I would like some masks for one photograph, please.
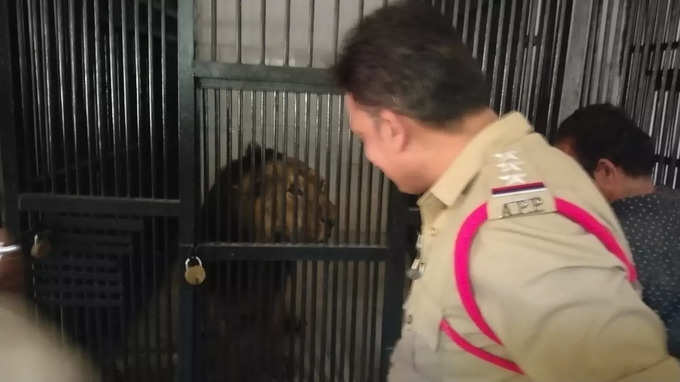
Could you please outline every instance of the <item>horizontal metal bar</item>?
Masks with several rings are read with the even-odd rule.
[[[280,67],[259,65],[233,64],[202,61],[195,61],[193,67],[195,77],[202,78],[214,78],[245,81],[275,83],[293,83],[309,85],[334,86],[334,81],[329,70],[325,69],[288,67]]]
[[[55,212],[107,214],[122,215],[133,214],[137,216],[179,216],[180,208],[180,200],[167,199],[128,198],[114,197],[79,196],[32,193],[19,195],[19,209],[26,211]]]
[[[390,253],[387,247],[375,246],[335,246],[331,247],[323,245],[277,244],[224,243],[202,243],[196,246],[196,252],[204,261],[217,260],[260,260],[269,261],[292,260],[326,260],[349,261],[360,260],[383,261],[388,260]]]
[[[248,80],[237,80],[210,78],[198,79],[198,84],[199,88],[208,89],[235,89],[261,91],[283,91],[301,93],[307,93],[305,92],[324,94],[340,94],[339,90],[336,86],[330,85],[316,85],[302,84],[294,82],[264,82]]]

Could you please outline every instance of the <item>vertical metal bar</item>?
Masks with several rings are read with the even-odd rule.
[[[266,140],[266,98],[267,94],[265,90],[260,93],[261,102],[259,111],[262,137],[261,163],[261,176],[260,195],[267,195],[267,189],[268,185],[266,171]],[[265,241],[267,236],[265,221],[266,197],[260,197],[261,216],[260,223],[263,230],[262,235]],[[256,130],[253,128],[253,136]]]
[[[659,63],[661,72],[662,70],[660,86],[656,92],[663,95],[663,106],[660,115],[660,119],[655,118],[652,122],[652,126],[656,126],[658,121],[659,128],[658,133],[659,137],[658,142],[658,151],[663,159],[663,167],[661,176],[662,180],[662,184],[666,185],[668,180],[670,160],[670,139],[663,139],[670,136],[673,132],[671,126],[667,126],[666,117],[668,110],[669,97],[675,93],[670,93],[666,90],[668,75],[672,67],[671,55],[669,51],[672,45],[673,36],[669,36],[669,28],[674,27],[669,22],[669,18],[673,11],[671,2],[669,1],[666,6],[666,15],[664,23],[664,31],[662,41],[657,41],[657,46],[663,44],[665,48]],[[668,60],[663,59],[667,54],[668,51]],[[664,65],[664,61],[668,62],[668,65]],[[675,54],[675,49],[672,53]]]
[[[383,216],[382,211],[383,203],[384,185],[385,183],[384,174],[382,171],[378,171],[378,196],[376,218],[376,235],[375,239],[373,243],[377,245],[383,244],[382,239],[382,220]]]
[[[47,162],[50,184],[50,189],[53,193],[57,191],[56,187],[54,155],[54,136],[52,126],[52,105],[51,101],[52,97],[52,83],[50,67],[50,45],[48,13],[48,3],[44,0],[42,2],[42,28],[44,53],[43,58],[43,66],[45,73],[45,95],[46,111],[45,118],[46,124]]]
[[[161,0],[161,99],[162,115],[161,122],[163,145],[163,183],[164,187],[163,196],[165,199],[170,198],[168,187],[168,166],[168,138],[166,122],[168,118],[167,113],[167,33],[166,16],[167,18],[166,0]]]
[[[357,334],[356,328],[358,312],[357,306],[358,298],[358,281],[360,274],[359,270],[361,265],[361,261],[355,260],[352,262],[354,270],[352,283],[353,287],[352,289],[351,308],[350,318],[351,318],[350,332],[349,355],[350,368],[349,373],[349,380],[354,380],[357,363],[355,356],[355,346]]]
[[[256,219],[256,214],[254,210],[255,202],[255,192],[257,172],[255,158],[255,154],[256,122],[256,105],[255,107],[256,95],[255,90],[250,90],[250,104],[251,138],[250,151],[249,155],[251,160],[250,165],[250,190],[248,204],[248,208],[250,208],[250,213],[251,217],[250,222],[250,234],[249,241],[256,241],[257,234],[255,221]]]
[[[35,174],[37,178],[41,175],[43,150],[41,150],[42,144],[41,129],[43,125],[42,116],[42,107],[41,96],[42,92],[39,66],[38,51],[38,34],[38,17],[34,1],[29,1],[27,12],[29,29],[28,34],[30,46],[30,57],[32,85],[31,90],[32,94],[33,118],[33,127],[32,131],[34,148],[33,152],[35,164]],[[30,155],[28,149],[26,155]]]
[[[363,196],[362,192],[363,178],[364,156],[363,154],[364,152],[363,142],[361,142],[359,148],[359,162],[357,174],[358,183],[357,184],[358,191],[357,192],[357,205],[356,214],[357,218],[356,223],[355,242],[360,244],[362,236],[361,234],[362,224],[362,202]]]
[[[644,32],[643,25],[646,25],[646,13],[643,13],[644,2],[635,2],[636,8],[632,13],[634,18],[633,29],[631,38],[632,42],[625,46],[630,50],[630,61],[626,71],[626,85],[624,91],[624,101],[625,109],[630,113],[634,112],[635,99],[637,95],[636,91],[638,84],[636,70],[642,70],[639,63],[642,57],[643,44],[642,44]],[[638,44],[640,45],[638,49]]]
[[[306,196],[310,194],[309,181],[309,176],[308,165],[310,154],[310,140],[311,130],[310,126],[311,120],[311,93],[305,93],[306,109],[306,122],[305,126],[306,130],[305,135],[305,147],[303,164],[306,168],[304,172],[304,191],[303,226],[302,224],[303,230],[304,240],[307,241],[310,239],[312,229],[309,225],[308,217],[309,215],[309,198]]]
[[[282,196],[279,193],[279,176],[284,178],[286,173],[279,175],[278,170],[279,161],[278,156],[279,151],[278,148],[279,143],[278,134],[278,124],[279,102],[279,91],[273,91],[273,117],[272,121],[273,135],[273,148],[275,155],[272,159],[273,163],[272,172],[272,183],[273,189],[272,193],[273,197],[272,204],[272,208],[270,216],[270,225],[272,234],[278,231],[279,228],[277,224],[279,211],[277,207],[278,205],[278,198]],[[283,241],[281,237],[272,236],[275,237],[275,241]],[[282,229],[281,232],[283,233],[286,231]],[[285,199],[285,195],[283,195],[284,201]]]
[[[307,302],[307,294],[308,286],[307,282],[308,260],[303,260],[300,262],[302,266],[301,283],[301,316],[305,322],[307,319],[307,312],[306,308]],[[300,371],[306,371],[305,366],[307,357],[311,351],[306,350],[307,346],[306,341],[307,327],[305,326],[302,331],[300,341],[301,345],[300,364]],[[312,359],[310,363],[313,362],[313,356]],[[312,378],[313,374],[309,377]]]
[[[264,295],[264,283],[267,278],[265,272],[265,261],[256,261],[252,267],[254,275],[253,282],[257,284],[253,286],[252,290],[256,291],[256,295],[254,297],[255,304],[258,306],[266,306]],[[254,321],[256,333],[256,338],[260,339],[261,342],[264,342],[262,336],[266,323],[265,325],[263,314],[263,309],[256,309],[255,314]],[[261,350],[259,354],[263,354]]]
[[[65,74],[66,59],[64,53],[63,10],[63,0],[58,2],[53,3],[53,8],[55,23],[57,45],[56,49],[57,53],[57,64],[59,88],[59,116],[61,127],[62,139],[64,178],[64,189],[67,194],[71,194],[69,181],[70,175],[68,159],[66,117],[66,113]]]
[[[160,218],[152,217],[151,219],[151,251],[147,256],[151,257],[152,276],[151,295],[154,296],[159,287],[158,262],[160,254],[157,247],[158,229],[157,220]],[[156,343],[149,347],[150,352],[152,348],[156,350],[156,370],[161,370],[161,354],[163,350],[161,340],[161,301],[162,297],[159,293],[158,298],[154,298],[156,306],[154,311],[156,316],[151,318],[155,321],[155,333]],[[150,337],[153,333],[149,333]]]
[[[651,107],[657,104],[656,103],[657,94],[666,90],[662,88],[655,92],[655,88],[659,74],[659,68],[661,61],[661,54],[662,56],[661,46],[663,42],[663,32],[668,26],[668,21],[669,15],[667,12],[664,21],[664,25],[662,30],[656,29],[659,27],[658,23],[659,11],[663,11],[663,8],[660,6],[661,0],[658,0],[655,15],[655,20],[654,31],[650,39],[650,46],[655,45],[654,59],[651,76],[647,80],[646,96],[642,100],[642,112],[645,113],[647,109],[646,106],[649,98],[654,98],[655,100]],[[653,139],[657,139],[657,126],[654,125],[654,118],[650,122],[649,132]],[[658,152],[657,142],[655,142],[655,152]]]
[[[97,145],[99,160],[100,195],[106,195],[106,178],[104,146],[104,135],[103,126],[105,122],[102,99],[102,87],[103,59],[101,49],[102,45],[102,41],[100,21],[100,0],[94,0],[94,23],[95,45],[95,69],[96,73],[95,78],[96,120],[97,136]]]
[[[537,44],[540,37],[541,45],[545,44],[545,33],[539,36],[541,21],[545,19],[540,16],[543,16],[542,11],[545,13],[546,1],[538,0],[538,4],[530,10],[531,21],[530,21],[527,33],[528,43],[527,49],[525,53],[523,65],[525,69],[521,80],[520,93],[520,110],[526,115],[530,115],[530,107],[532,99],[532,88],[533,80],[536,75],[536,60],[537,50],[541,51]],[[540,89],[540,86],[535,87]]]
[[[635,27],[636,27],[638,14],[632,10],[633,6],[632,2],[624,2],[621,7],[626,9],[618,17],[622,17],[622,21],[624,26],[625,34],[623,38],[621,49],[622,54],[621,75],[623,83],[621,87],[622,94],[621,95],[621,103],[624,104],[627,93],[626,91],[629,80],[627,75],[629,68],[630,60],[635,49],[631,45],[631,41]],[[625,17],[620,16],[625,14]]]
[[[212,61],[217,61],[217,4],[216,0],[211,0],[211,52],[210,56]]]
[[[348,281],[348,274],[350,271],[350,262],[346,261],[341,261],[342,269],[342,281],[340,285],[342,286],[342,298],[339,299],[341,304],[341,306],[339,336],[339,356],[338,363],[339,373],[344,379],[345,375],[346,351],[347,332],[346,334],[347,325],[347,321],[348,289],[351,285]]]
[[[359,0],[358,4],[359,6],[358,10],[359,20],[363,19],[364,15],[364,0]]]
[[[474,58],[478,58],[478,50],[480,30],[481,21],[481,17],[482,13],[481,14],[483,4],[477,2],[476,9],[476,13],[474,30],[473,45],[472,49]]]
[[[387,368],[392,347],[400,335],[401,325],[404,282],[405,256],[397,256],[390,256],[386,263],[384,285],[383,307],[382,317],[390,317],[389,321],[383,319],[381,341],[381,378],[386,378]],[[407,226],[402,222],[406,221],[407,202],[403,194],[398,191],[392,182],[390,183],[388,216],[386,221],[388,225],[388,241],[393,253],[405,253],[407,249]]]
[[[338,52],[339,26],[340,10],[340,0],[335,0],[334,8],[334,12],[333,37],[333,45],[334,63],[337,63]]]
[[[656,36],[657,32],[658,0],[654,9],[654,15],[652,24],[651,22],[652,32],[651,36],[648,36],[648,27],[650,27],[650,23],[646,22],[643,34],[643,39],[642,41],[650,43],[644,47],[644,51],[641,68],[639,72],[638,85],[636,92],[636,100],[634,105],[633,114],[638,125],[643,125],[644,111],[646,108],[646,98],[650,96],[650,94],[645,94],[644,91],[647,87],[647,75],[646,70],[648,67],[649,54],[652,49],[653,38]],[[643,40],[647,37],[651,37],[647,41]]]
[[[371,315],[369,321],[371,326],[370,329],[369,341],[370,347],[368,359],[369,374],[368,375],[369,380],[374,380],[380,377],[373,375],[376,369],[374,364],[375,358],[375,352],[377,344],[376,342],[377,310],[378,302],[377,304],[379,283],[378,283],[381,265],[379,262],[375,261],[370,264],[372,265],[371,269],[373,270],[371,279],[373,283],[371,289],[372,295],[371,300],[372,304],[371,309]]]
[[[291,271],[290,280],[290,287],[287,292],[289,293],[290,303],[290,311],[293,319],[296,321],[298,317],[302,317],[303,322],[304,320],[304,316],[298,316],[296,308],[297,294],[297,273],[298,267],[296,261],[290,261],[290,264],[284,264],[285,267],[290,267]],[[296,343],[297,335],[291,335],[290,338],[289,348],[289,352],[292,356],[294,362],[297,354],[296,349]],[[294,326],[297,326],[297,322],[294,322]]]
[[[284,45],[284,66],[289,66],[290,56],[290,37],[291,21],[290,23],[291,17],[291,0],[286,0],[285,21],[285,30],[284,34],[285,38]]]
[[[316,116],[316,128],[314,129],[316,132],[315,159],[315,167],[316,173],[320,178],[322,174],[320,166],[321,142],[321,123],[322,106],[321,102],[322,98],[321,94],[316,94],[317,107]],[[321,191],[319,182],[316,182],[315,203],[313,207],[313,237],[315,241],[318,240],[319,214],[319,195]]]
[[[223,240],[222,234],[222,223],[221,219],[222,215],[222,189],[220,172],[221,162],[221,136],[220,132],[221,128],[221,121],[220,112],[221,106],[219,89],[214,89],[213,92],[214,118],[214,127],[215,131],[214,138],[214,186],[216,191],[215,196],[216,208],[215,221],[209,223],[210,225],[215,224],[215,231],[217,235],[216,240]],[[204,166],[207,172],[209,169],[209,163],[207,161]],[[206,125],[205,135],[207,136],[208,130]],[[206,158],[207,158],[208,147],[206,145]],[[206,138],[206,144],[210,141]],[[206,182],[210,181],[206,178]]]
[[[372,244],[370,243],[371,237],[371,230],[373,226],[371,216],[371,212],[374,207],[373,202],[373,192],[372,188],[373,184],[373,176],[374,166],[369,163],[368,166],[368,172],[367,176],[368,180],[367,187],[368,187],[366,195],[367,195],[366,208],[366,215],[365,238],[364,242],[367,244]]]
[[[71,95],[72,117],[72,124],[74,149],[75,191],[77,196],[81,193],[80,168],[80,153],[78,141],[78,113],[75,111],[79,109],[77,97],[76,64],[76,54],[75,43],[76,39],[75,22],[75,8],[73,0],[68,0],[69,18],[69,38],[71,79]]]
[[[453,7],[453,13],[452,17],[453,25],[454,29],[458,29],[458,22],[459,16],[458,18],[459,7],[460,3],[459,5],[460,0],[455,0]],[[465,41],[464,39],[463,37],[463,41]]]
[[[495,1],[488,1],[487,15],[485,29],[483,49],[482,58],[482,71],[488,75],[488,70],[489,50],[491,38],[491,23],[493,12],[493,8]],[[498,56],[499,50],[495,51],[495,56]],[[503,16],[501,13],[498,18],[502,20]],[[499,30],[503,28],[501,27]]]
[[[362,291],[363,308],[362,311],[362,331],[360,339],[360,361],[358,364],[361,368],[361,380],[367,380],[365,372],[366,372],[367,350],[367,342],[369,339],[369,326],[373,326],[373,323],[369,320],[368,307],[370,286],[371,284],[371,266],[373,262],[366,260],[364,265],[365,270],[364,287]]]
[[[612,5],[612,12],[609,16],[609,19],[614,19],[618,21],[615,24],[616,28],[612,27],[612,31],[607,50],[607,61],[610,67],[618,68],[621,72],[620,60],[623,49],[623,46],[617,45],[622,43],[623,36],[623,31],[625,27],[625,15],[624,10],[625,6],[625,2],[619,2],[617,8],[615,4]],[[617,90],[616,94],[613,93],[615,87],[620,88],[618,74],[615,78],[609,71],[604,78],[603,91],[601,98],[601,102],[605,102],[609,101],[618,103],[618,100],[614,100],[614,97],[621,93]]]
[[[544,61],[547,48],[548,32],[548,26],[552,10],[551,5],[554,3],[549,1],[544,4],[544,8],[543,25],[541,35],[541,46],[539,51],[539,55],[537,68],[538,70],[536,82],[536,86],[533,85],[533,80],[536,74],[535,71],[535,52],[532,61],[532,72],[528,78],[527,92],[530,92],[533,86],[534,92],[533,95],[533,107],[531,108],[530,119],[532,121],[536,121],[537,112],[539,100],[539,96],[541,89],[544,70]],[[528,111],[532,100],[528,97],[526,102]],[[556,56],[560,53],[556,51],[553,51]],[[560,1],[558,0],[558,7]],[[545,123],[548,124],[549,120]],[[538,30],[539,25],[537,25]]]
[[[134,52],[135,62],[136,116],[137,121],[137,151],[138,173],[138,197],[143,197],[144,195],[143,171],[142,148],[142,140],[141,99],[142,84],[141,83],[141,64],[140,60],[141,56],[140,39],[139,8],[139,0],[134,0],[134,44],[135,54]],[[191,91],[193,95],[193,85]]]
[[[311,327],[310,366],[310,372],[311,376],[315,376],[315,371],[317,367],[316,357],[317,351],[316,341],[317,337],[317,321],[318,317],[317,312],[317,303],[319,291],[317,284],[318,278],[318,260],[313,260],[309,262],[312,264],[311,287],[310,289],[311,293]],[[320,354],[321,358],[325,356],[322,351]]]
[[[308,66],[311,67],[313,66],[314,41],[314,37],[315,5],[315,0],[310,0],[310,4],[309,6],[310,10],[309,17],[310,21],[309,28],[309,45],[308,49],[309,57],[309,61]]]
[[[331,169],[331,142],[332,130],[331,126],[332,118],[332,104],[331,102],[333,95],[329,94],[327,97],[326,107],[327,111],[326,120],[327,131],[326,148],[326,166],[324,180],[325,189],[324,190],[327,203],[329,205],[331,200],[330,193]],[[324,231],[327,237],[330,238],[331,233],[330,231],[331,227],[327,225],[330,223],[326,220],[322,223],[326,224]],[[328,215],[332,212],[328,210],[325,218],[328,219]],[[328,242],[328,238],[324,237],[324,242]]]
[[[177,3],[178,9],[178,68],[179,124],[178,128],[179,144],[179,158],[183,158],[179,163],[179,171],[182,175],[182,181],[179,185],[179,198],[181,202],[179,244],[190,245],[195,243],[195,211],[197,191],[195,152],[197,144],[195,133],[195,86],[193,73],[194,49],[194,4],[190,1],[182,1]],[[179,372],[178,380],[186,382],[193,380],[194,370],[194,331],[195,321],[201,318],[194,313],[195,297],[195,290],[188,287],[185,283],[181,283],[180,292],[180,317],[177,334],[180,346],[178,346]],[[190,253],[184,246],[181,255]]]
[[[500,0],[499,20],[499,24],[496,37],[496,46],[494,52],[494,62],[492,78],[491,83],[491,98],[490,103],[495,110],[499,110],[499,106],[495,104],[498,82],[498,71],[500,66],[501,50],[503,32],[503,28],[505,17],[505,0]]]
[[[11,32],[11,13],[8,1],[0,2],[0,53],[0,83],[4,84],[4,91],[0,92],[0,114],[7,125],[0,129],[0,170],[3,176],[5,189],[3,195],[4,200],[0,200],[0,208],[6,211],[6,224],[9,229],[15,232],[20,232],[20,217],[18,207],[18,198],[20,178],[18,165],[19,159],[16,147],[17,146],[16,133],[18,126],[16,113],[16,100],[13,81],[14,65],[12,58],[18,53],[13,49],[14,45]]]
[[[261,55],[260,60],[261,64],[265,65],[266,55],[266,0],[261,0],[261,15],[260,13],[261,21]]]
[[[199,106],[201,117],[202,126],[200,135],[203,139],[202,146],[202,159],[203,197],[206,198],[209,193],[210,187],[209,165],[210,161],[209,156],[209,134],[208,111],[208,102],[207,97],[208,89],[203,88],[196,90],[197,94],[200,93],[200,98],[201,102]],[[203,227],[204,234],[212,233],[214,222],[209,219],[211,213],[206,211],[202,218],[204,227]],[[219,215],[219,202],[221,197],[220,193],[214,192],[215,203],[216,207],[216,215]],[[214,237],[210,237],[209,240],[221,240],[221,234],[216,228],[214,231]]]
[[[91,91],[93,79],[91,72],[90,63],[89,40],[90,34],[88,26],[88,4],[91,2],[84,2],[83,27],[83,48],[85,79],[85,96],[87,128],[87,135],[89,182],[89,191],[90,195],[95,195],[95,189],[94,167],[93,148],[93,141],[94,137],[93,128],[93,113],[96,113],[96,109],[93,110],[93,101],[91,95]]]
[[[152,360],[151,355],[150,332],[149,311],[150,311],[149,307],[144,307],[142,316],[143,324],[143,351],[144,369],[146,378],[149,379],[151,370],[151,364]],[[148,252],[149,249],[146,242],[148,240],[144,237],[140,242],[141,253],[138,254],[139,264],[140,283],[141,290],[140,292],[141,296],[148,296],[147,283],[148,272],[147,267],[147,258],[154,255]],[[144,225],[146,226],[148,219],[144,218]]]
[[[114,20],[114,5],[112,1],[109,1],[108,17],[109,19],[109,37],[108,35],[109,47],[110,77],[111,90],[111,108],[112,128],[113,160],[114,174],[113,178],[114,188],[114,195],[120,196],[119,187],[119,155],[119,144],[118,140],[120,129],[120,120],[118,100],[118,82],[117,75],[116,54]]]
[[[167,340],[165,346],[167,346],[166,350],[166,366],[170,373],[170,380],[174,380],[173,354],[175,350],[173,344],[175,343],[172,329],[173,327],[173,320],[178,318],[173,316],[173,298],[172,287],[167,289],[166,298],[166,311],[161,314],[166,318]],[[172,276],[171,263],[170,258],[171,258],[169,238],[169,218],[164,218],[162,221],[163,228],[164,270],[164,280],[171,280]],[[162,0],[162,13],[165,18],[165,0]],[[171,257],[176,258],[176,256]]]
[[[243,99],[243,90],[238,90],[239,94],[239,103],[238,126],[238,143],[237,148],[239,159],[239,179],[243,180],[244,163],[243,156],[243,122],[245,121],[245,117],[243,117],[244,112]],[[246,199],[246,194],[241,184],[238,190],[239,199],[239,203],[237,203],[237,208],[236,215],[239,221],[238,226],[238,241],[243,241],[246,232],[245,223],[241,221],[241,217],[245,208],[244,203]]]
[[[593,1],[590,22],[587,46],[586,50],[584,76],[580,103],[581,107],[587,104],[590,97],[591,80],[592,80],[594,60],[595,49],[594,45],[596,40],[597,32],[599,29],[599,13],[598,11],[602,2],[597,2]]]
[[[294,162],[296,167],[293,171],[294,175],[293,180],[293,187],[296,193],[297,192],[298,186],[298,170],[297,165],[300,158],[299,154],[300,139],[299,141],[300,133],[300,126],[302,121],[301,116],[300,93],[296,93],[294,117],[295,135],[294,143],[295,151],[294,156],[295,160]],[[299,203],[297,195],[293,194],[294,204],[294,208],[293,241],[296,242],[299,240],[298,224],[299,220]]]
[[[525,46],[526,34],[525,28],[531,28],[527,24],[527,20],[531,14],[531,7],[529,7],[529,2],[533,7],[533,0],[526,0],[522,2],[522,9],[520,19],[520,26],[518,30],[518,42],[514,65],[514,70],[511,93],[511,108],[516,110],[519,106],[519,102],[521,97],[521,92],[519,88],[519,85],[521,77],[521,71],[524,66],[524,62],[523,58],[525,58],[527,49]]]
[[[346,171],[347,186],[345,195],[346,195],[345,202],[345,219],[346,217],[345,243],[349,243],[350,239],[351,215],[350,216],[351,208],[351,195],[352,174],[353,140],[354,136],[350,133],[348,133],[348,147],[348,165]]]
[[[125,153],[126,173],[126,196],[130,197],[131,195],[132,179],[131,158],[130,154],[133,144],[130,140],[130,111],[128,108],[129,98],[130,100],[128,78],[129,74],[128,67],[128,61],[129,57],[127,48],[128,44],[127,9],[127,1],[121,1],[121,26],[122,66],[123,88],[123,107],[125,131],[125,139],[123,144]]]
[[[126,348],[126,359],[130,358],[128,353],[131,349],[135,360],[133,365],[139,366],[139,351],[140,347],[139,338],[139,323],[137,313],[137,293],[129,293],[130,303],[130,316],[133,317],[133,329],[132,334],[134,338],[132,346],[132,349]],[[135,273],[131,273],[130,278],[130,291],[136,291],[136,282],[135,280],[138,275]],[[136,265],[134,261],[135,255],[131,253],[128,260],[129,264],[128,265],[130,270],[136,269]],[[141,296],[139,296],[140,300],[141,302]]]
[[[508,89],[507,87],[509,78],[510,60],[512,53],[512,49],[514,29],[514,21],[516,13],[516,2],[512,1],[510,20],[508,24],[509,29],[508,34],[507,44],[505,54],[505,62],[503,70],[503,78],[501,90],[500,105],[496,108],[499,110],[499,114],[502,114],[505,109],[505,102]],[[519,47],[518,50],[519,53]]]
[[[227,102],[226,127],[225,131],[226,135],[226,167],[225,165],[226,173],[226,177],[220,177],[219,181],[222,183],[222,179],[226,179],[228,183],[223,185],[223,187],[231,187],[232,171],[231,165],[232,159],[232,128],[233,106],[233,89],[227,89],[226,92],[228,97]],[[233,193],[229,191],[226,203],[226,219],[225,223],[226,227],[226,240],[230,242],[233,240],[232,235],[232,215]]]
[[[596,102],[603,102],[602,97],[602,93],[606,93],[607,80],[609,76],[607,75],[611,58],[611,54],[612,44],[609,45],[610,35],[615,35],[617,22],[618,22],[617,18],[611,17],[613,14],[614,4],[612,3],[606,2],[604,6],[609,5],[606,10],[603,10],[602,20],[601,23],[609,21],[604,28],[600,45],[601,59],[598,77],[598,81],[593,81],[593,95],[592,99]]]
[[[147,31],[148,39],[147,50],[148,54],[147,59],[148,83],[148,107],[149,129],[150,162],[151,166],[150,170],[151,174],[151,193],[150,195],[152,198],[157,197],[156,188],[157,190],[156,143],[155,110],[154,106],[155,102],[154,97],[154,72],[153,49],[153,21],[152,17],[153,13],[153,1],[147,1]]]
[[[341,205],[340,192],[342,180],[342,167],[343,139],[344,124],[345,120],[344,103],[344,96],[340,95],[339,97],[338,118],[337,142],[338,152],[336,172],[336,211],[335,234],[335,240],[336,244],[341,244],[340,231],[340,209]]]
[[[548,104],[546,136],[550,139],[552,131],[552,127],[556,127],[557,122],[553,118],[553,114],[557,103],[556,99],[558,68],[554,63],[551,67],[552,67],[550,96]],[[560,0],[559,5],[560,10],[559,15],[559,20],[557,26],[556,37],[553,44],[554,48],[553,50],[555,55],[554,62],[559,63],[561,60],[562,50],[560,44],[564,31],[564,25],[566,16],[567,1],[563,0]]]
[[[237,63],[242,63],[242,0],[236,0],[236,24],[237,46]]]
[[[30,178],[31,171],[30,166],[31,161],[30,156],[30,138],[31,126],[35,124],[30,122],[31,118],[31,113],[28,104],[30,98],[29,91],[29,81],[28,77],[30,72],[29,64],[26,61],[27,57],[26,46],[26,28],[24,12],[24,2],[15,4],[16,9],[17,35],[18,66],[20,75],[19,80],[19,85],[21,93],[21,108],[22,114],[21,116],[22,124],[21,128],[24,133],[23,141],[24,155],[22,159],[23,163],[22,170],[27,178]],[[18,163],[16,168],[19,168]]]
[[[470,9],[471,3],[470,5],[470,0],[465,0],[465,5],[463,17],[463,28],[462,37],[463,41],[467,46],[468,42],[469,24]]]
[[[329,301],[328,297],[329,291],[329,260],[322,260],[323,267],[322,270],[323,287],[322,292],[322,298],[321,302],[322,306],[321,319],[321,335],[320,352],[321,364],[319,369],[320,371],[320,375],[324,376],[328,375],[326,369],[326,360],[330,352],[327,349],[327,333],[328,327],[327,323],[328,311],[328,305]]]
[[[680,98],[677,93],[678,77],[680,66],[678,62],[678,57],[680,57],[676,49],[674,49],[669,64],[669,72],[673,67],[673,73],[670,88],[670,94],[673,95],[672,100],[676,103],[674,114],[672,121],[672,129],[669,134],[668,144],[666,150],[666,156],[671,160],[676,159],[674,164],[673,179],[671,182],[671,187],[675,185],[677,181],[678,169],[677,154],[673,158],[673,146],[678,144],[678,125],[680,113]],[[678,18],[673,39],[677,41],[680,37],[680,18]]]
[[[283,147],[284,163],[283,168],[284,174],[281,178],[282,187],[281,194],[282,201],[281,220],[281,229],[288,241],[292,241],[292,237],[290,237],[287,225],[288,213],[287,201],[288,197],[287,194],[289,185],[288,182],[288,157],[289,159],[288,150],[289,127],[288,114],[288,109],[289,105],[288,100],[288,92],[285,90],[282,94],[283,97],[282,102],[283,107],[282,110],[282,120],[283,124],[282,128],[283,142]],[[294,113],[292,113],[293,117]]]
[[[339,267],[342,261],[335,261],[333,264],[332,274],[331,296],[330,300],[332,305],[330,328],[329,327],[331,337],[330,340],[330,380],[332,381],[336,380],[336,359],[337,338],[338,326],[337,328],[338,300]]]

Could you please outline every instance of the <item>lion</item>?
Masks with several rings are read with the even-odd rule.
[[[220,171],[219,184],[214,185],[208,192],[202,209],[202,213],[209,223],[205,228],[208,238],[220,240],[231,237],[231,241],[276,243],[281,242],[316,243],[327,241],[337,220],[337,208],[329,199],[327,183],[317,172],[298,159],[287,157],[270,149],[263,150],[258,144],[249,144],[245,151],[245,156],[235,161]],[[219,233],[213,225],[220,215],[221,221]],[[227,225],[225,218],[230,218],[230,229]],[[222,197],[217,201],[218,189]]]
[[[272,243],[319,243],[328,241],[337,218],[337,208],[329,199],[327,182],[314,170],[302,161],[250,143],[242,157],[221,168],[215,184],[207,192],[199,214],[203,222],[209,222],[203,228],[203,241],[210,242],[218,241]],[[291,287],[288,279],[298,270],[294,262],[273,262],[272,272],[274,279],[260,273],[247,271],[258,266],[259,260],[229,260],[230,272],[241,271],[240,275],[230,274],[226,291],[241,291],[237,298],[224,294],[224,286],[213,289],[211,284],[216,281],[208,279],[200,288],[206,317],[198,323],[201,334],[207,341],[203,354],[209,364],[220,364],[219,358],[229,348],[238,349],[241,370],[230,370],[231,376],[239,381],[237,373],[249,373],[250,380],[287,380],[291,372],[287,353],[289,341],[298,335],[303,319],[287,311],[285,297]],[[161,348],[171,346],[166,333],[177,333],[179,286],[183,281],[184,261],[176,261],[172,270],[172,276],[152,298],[137,324],[138,343],[143,344],[150,339],[150,343],[159,343]],[[174,302],[170,330],[166,327],[146,329],[143,316],[160,317],[161,312],[166,312],[168,292]],[[268,301],[263,305],[253,285],[276,285]],[[211,268],[226,267],[223,263],[217,262],[205,266]],[[269,317],[266,323],[255,324],[259,317]],[[178,361],[177,354],[171,354],[172,363],[176,366]],[[220,372],[211,368],[205,374],[212,375]],[[118,369],[122,371],[124,361],[118,360]],[[134,334],[130,333],[130,343],[134,342]],[[136,362],[131,358],[129,369]],[[262,343],[265,338],[267,342],[266,348]],[[135,372],[128,369],[128,375]]]

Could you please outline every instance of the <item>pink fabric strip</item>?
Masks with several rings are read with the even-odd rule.
[[[476,347],[468,342],[453,329],[445,319],[442,319],[440,323],[440,329],[456,344],[465,351],[481,359],[496,365],[500,367],[520,374],[524,374],[522,370],[513,362],[501,357],[499,357],[480,348]]]
[[[583,209],[561,198],[555,198],[555,205],[558,212],[566,217],[579,224],[587,231],[597,237],[607,249],[612,253],[623,263],[627,270],[629,282],[633,282],[637,280],[637,274],[634,266],[612,234],[606,227],[596,220],[593,216]]]
[[[474,237],[483,223],[488,219],[487,204],[485,203],[475,209],[464,221],[456,239],[454,251],[454,275],[460,298],[463,306],[471,319],[482,333],[498,344],[503,344],[486,322],[483,317],[474,297],[469,272],[469,262],[470,250]],[[629,282],[637,281],[637,276],[635,268],[610,231],[585,210],[563,199],[555,198],[556,211],[580,225],[588,232],[597,237],[607,249],[623,262],[627,270]],[[461,336],[443,318],[439,328],[446,333],[448,337],[466,351],[480,358],[506,369],[522,373],[521,369],[515,364],[508,360],[496,356],[470,344]]]
[[[500,345],[502,343],[499,339],[487,324],[483,318],[474,298],[469,273],[469,262],[470,248],[474,238],[479,228],[487,219],[487,204],[484,203],[473,211],[464,221],[456,239],[454,254],[454,273],[457,287],[463,306],[472,320],[485,335]]]

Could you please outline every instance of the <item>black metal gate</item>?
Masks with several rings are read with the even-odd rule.
[[[405,282],[404,272],[418,224],[417,209],[363,158],[360,141],[349,134],[342,98],[325,69],[334,62],[342,36],[354,22],[388,1],[94,0],[2,0],[0,4],[0,25],[8,29],[0,38],[1,79],[9,91],[0,93],[0,111],[9,118],[9,128],[0,129],[7,222],[15,231],[49,236],[53,249],[49,258],[33,260],[31,297],[37,302],[37,314],[51,318],[62,330],[64,338],[89,350],[102,372],[92,380],[333,380],[370,381],[384,378],[390,351],[399,334]],[[480,62],[492,85],[492,107],[501,113],[516,108],[524,113],[548,136],[557,125],[562,93],[572,87],[563,79],[577,6],[568,0],[427,0],[450,19]],[[197,255],[208,274],[203,285],[192,287],[183,282],[184,259]]]

